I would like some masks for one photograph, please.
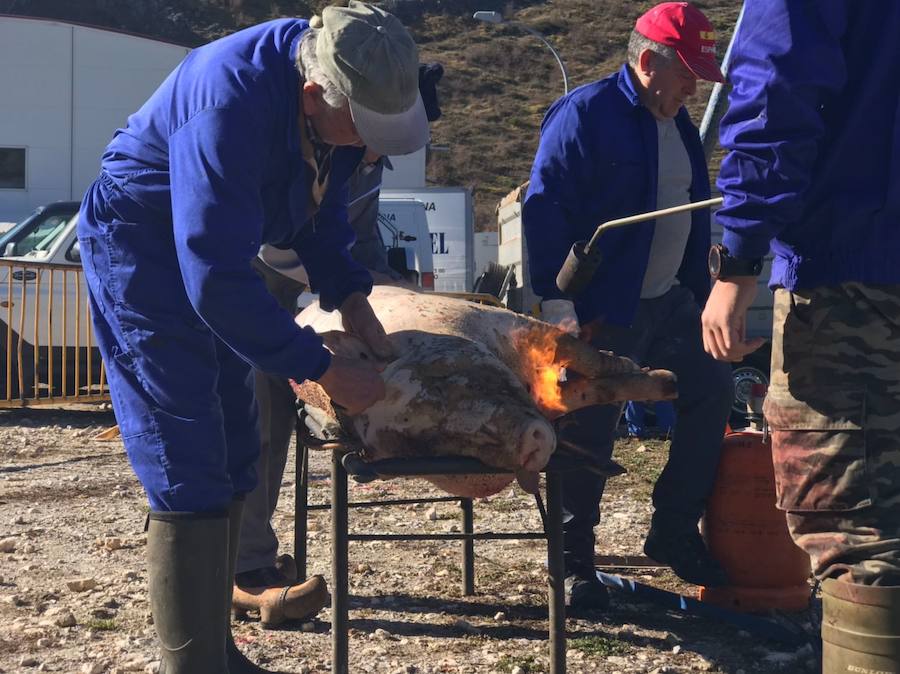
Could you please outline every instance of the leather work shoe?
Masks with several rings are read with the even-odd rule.
[[[729,584],[727,575],[718,561],[712,557],[701,536],[696,523],[686,519],[654,517],[644,545],[644,551],[647,556],[660,563],[668,565],[677,576],[688,583],[710,587],[721,587]]]
[[[580,573],[573,573],[565,578],[565,601],[567,608],[576,611],[593,611],[604,610],[609,607],[610,601],[608,590],[595,575]]]
[[[302,620],[311,618],[330,602],[330,597],[324,577],[317,575],[300,584],[295,584],[286,578],[274,566],[269,568],[237,574],[233,591],[232,606],[234,613],[237,617],[246,617],[247,612],[253,610],[259,611],[261,625],[267,629],[279,625],[287,620]]]

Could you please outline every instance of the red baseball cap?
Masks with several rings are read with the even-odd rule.
[[[665,2],[653,7],[637,20],[635,30],[650,40],[673,48],[684,65],[699,79],[716,82],[726,81],[716,61],[716,41],[714,29],[704,14],[699,10],[687,2]]]

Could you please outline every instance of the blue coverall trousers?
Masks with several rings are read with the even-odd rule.
[[[153,511],[207,512],[224,510],[234,498],[253,489],[256,480],[254,464],[260,450],[251,368],[207,327],[192,307],[184,288],[176,254],[171,220],[133,202],[103,172],[84,197],[79,217],[78,234],[97,341],[103,358],[116,417],[129,460],[147,494]]]
[[[676,285],[661,297],[641,301],[632,326],[586,325],[592,346],[632,358],[639,365],[672,370],[678,379],[678,398],[675,402],[676,418],[668,460],[653,490],[653,505],[658,513],[699,521],[714,482],[726,423],[732,403],[732,389],[729,365],[715,360],[704,351],[701,334],[700,311],[692,292]],[[587,472],[576,471],[563,474],[564,546],[567,573],[593,568],[594,542],[593,527],[599,523],[599,506],[606,480]],[[560,436],[590,451],[598,460],[608,460],[612,454],[616,427],[622,413],[622,404],[586,407],[557,421]]]

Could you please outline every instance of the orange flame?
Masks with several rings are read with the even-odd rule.
[[[565,380],[565,369],[569,363],[555,361],[557,337],[552,330],[531,330],[523,329],[516,332],[513,337],[523,361],[522,371],[527,381],[533,398],[542,412],[558,413],[568,411],[563,403],[560,382]]]

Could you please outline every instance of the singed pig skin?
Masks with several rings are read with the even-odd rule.
[[[485,496],[502,490],[519,472],[521,484],[535,483],[523,476],[543,469],[555,448],[556,438],[549,419],[586,405],[630,399],[657,399],[674,397],[674,376],[664,370],[645,374],[631,360],[601,352],[547,324],[513,312],[453,298],[378,285],[368,298],[399,356],[383,370],[387,397],[351,420],[353,430],[366,448],[366,457],[373,460],[392,457],[457,455],[474,457],[491,466],[511,471],[503,475],[432,476],[432,483],[459,496]],[[537,344],[578,374],[570,387],[562,385],[562,401],[567,409],[548,409],[535,400],[533,364],[522,353]],[[329,349],[341,355],[371,359],[375,358],[359,340],[342,332],[339,312],[325,313],[314,304],[301,312],[296,321],[321,333]]]

